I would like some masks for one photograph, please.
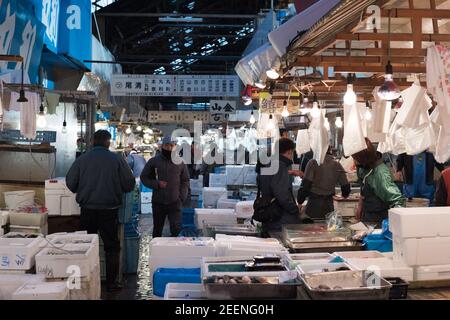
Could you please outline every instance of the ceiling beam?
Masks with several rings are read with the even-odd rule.
[[[406,48],[404,49],[394,48],[396,49],[391,49],[390,52],[391,56],[397,56],[418,57],[418,56],[422,57],[426,57],[427,53],[427,49],[410,49]],[[388,56],[388,49],[373,48],[369,48],[364,50],[366,50],[367,57],[368,56]]]
[[[381,66],[371,66],[366,65],[362,66],[334,66],[334,73],[385,73],[385,66],[379,65]],[[424,66],[394,66],[394,73],[426,73],[426,67]]]
[[[353,34],[349,33],[345,33],[336,35],[336,40],[340,40],[363,41],[388,41],[389,35],[386,33],[357,33]],[[450,34],[419,34],[422,41],[432,42],[439,41],[450,42]],[[394,33],[390,35],[390,41],[414,41],[414,34],[406,33]]]
[[[384,18],[389,16],[389,11],[391,11],[391,18],[408,18],[417,17],[421,18],[444,19],[450,19],[450,10],[438,9],[412,9],[394,8],[396,9],[386,10],[385,9],[381,10],[381,14]]]
[[[96,13],[98,16],[115,17],[139,17],[143,18],[154,17],[175,17],[173,18],[182,17],[205,18],[230,19],[253,19],[258,18],[259,14],[210,14],[188,13],[157,13],[125,12],[100,12]]]
[[[193,56],[185,55],[170,55],[172,54],[164,55],[154,55],[124,54],[119,57],[119,60],[135,60],[133,59],[139,60],[139,59],[143,60],[156,59],[165,60],[180,59],[184,60],[189,59],[205,60],[214,61],[235,61],[239,60],[243,57],[237,55],[223,56],[215,56],[211,55],[207,56],[197,55]]]
[[[344,63],[348,64],[355,63],[382,63],[382,58],[378,56],[349,56],[351,57],[343,56],[308,56],[306,57],[298,57],[296,61],[292,66],[317,66],[330,65]],[[411,56],[407,57],[391,57],[391,63],[423,63],[425,58],[421,57],[413,57]]]

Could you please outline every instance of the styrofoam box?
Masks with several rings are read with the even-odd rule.
[[[415,267],[414,270],[414,281],[427,281],[446,280],[450,280],[450,265],[434,265],[432,266],[425,266]]]
[[[328,253],[305,253],[301,254],[286,254],[283,258],[284,263],[288,266],[293,270],[299,265],[308,264],[322,264],[329,263],[335,257]]]
[[[423,207],[419,208],[394,208],[389,210],[389,228],[394,236],[402,238],[414,238],[437,237],[450,237],[450,207],[432,207],[426,208]]]
[[[195,209],[195,224],[197,229],[203,229],[204,224],[237,224],[237,217],[235,211],[232,209]]]
[[[227,175],[225,174],[217,174],[211,173],[209,176],[209,186],[212,187],[226,187],[227,183]]]
[[[99,256],[99,238],[97,234],[77,233],[68,233],[64,234],[51,234],[45,238],[57,247],[67,244],[76,244],[89,245],[93,247],[95,256]],[[47,247],[51,247],[51,244],[47,243]]]
[[[236,206],[239,201],[240,200],[234,199],[229,199],[225,197],[223,197],[219,199],[217,203],[217,208],[220,209],[230,209],[235,210]]]
[[[367,259],[382,258],[384,257],[382,253],[378,251],[350,251],[346,252],[335,252],[334,254],[341,257],[345,259]]]
[[[45,276],[41,274],[28,274],[24,273],[22,274],[18,274],[0,273],[0,300],[11,300],[14,292],[20,287],[26,284],[32,284],[45,282]]]
[[[153,193],[151,192],[141,192],[141,203],[151,203],[152,201],[152,197]]]
[[[65,300],[68,298],[69,292],[66,281],[59,281],[57,282],[49,282],[34,284],[26,284],[22,286],[15,291],[12,296],[13,300]]]
[[[244,166],[234,165],[227,165],[226,168],[226,173],[227,185],[244,185],[244,177],[245,173],[244,170]]]
[[[200,300],[207,299],[206,292],[204,288],[203,284],[179,283],[167,283],[165,291],[164,300]]]
[[[49,247],[42,249],[36,256],[36,272],[45,274],[47,278],[68,278],[73,272],[69,267],[74,265],[79,267],[80,270],[79,277],[89,277],[99,258],[98,254],[95,256],[95,248],[89,245],[73,244],[66,244],[57,248]],[[80,250],[83,253],[77,253]],[[71,251],[76,252],[76,253],[71,253]]]
[[[239,256],[217,257],[206,257],[202,259],[201,271],[202,277],[221,276],[225,275],[234,276],[247,276],[252,275],[250,276],[273,277],[277,277],[281,273],[285,271],[266,271],[250,272],[246,271],[242,272],[212,272],[208,271],[208,265],[218,263],[237,264],[241,264],[244,262],[252,261],[254,255],[249,255],[247,256]]]
[[[10,212],[9,217],[9,222],[11,225],[24,226],[34,226],[41,227],[47,224],[47,220],[48,216],[47,213],[36,213],[16,212]]]
[[[274,238],[262,238],[247,236],[232,235],[228,235],[218,234],[216,237],[216,244],[222,242],[228,244],[241,244],[245,245],[268,246],[272,246],[277,248],[280,247],[284,247],[280,242],[280,241]]]
[[[39,252],[40,248],[40,244],[43,239],[41,236],[36,238],[0,238],[0,270],[28,270],[32,268],[35,264],[35,255]]]
[[[450,264],[450,237],[423,238],[419,239],[411,238],[406,239],[393,236],[393,257],[394,261],[398,261],[410,266],[444,265]]]
[[[17,209],[21,207],[33,205],[35,196],[35,191],[31,190],[25,190],[21,191],[18,191],[4,192],[5,203],[7,208],[10,209]]]
[[[203,207],[206,208],[211,207],[215,208],[217,207],[217,203],[220,198],[224,196],[227,197],[228,193],[226,188],[222,188],[204,187],[202,192],[203,198]]]
[[[253,215],[254,211],[253,207],[254,201],[241,201],[236,204],[235,212],[236,211],[237,218],[250,219]]]
[[[277,254],[282,255],[286,253],[286,249],[281,249],[263,248],[265,247],[259,248],[246,248],[230,246],[229,247],[225,246],[218,246],[217,249],[217,256],[220,257],[224,257],[245,256],[261,254],[261,255],[268,254]]]
[[[215,243],[213,238],[183,238],[157,238],[153,239],[150,243],[150,259],[157,257],[174,257],[178,258],[185,257],[191,258],[194,257],[215,256]]]
[[[388,258],[376,258],[374,259],[346,259],[346,262],[352,266],[360,270],[369,270],[377,272],[379,271],[379,275],[382,277],[398,277],[404,280],[409,281],[413,281],[414,275],[413,268],[406,266],[401,266],[395,265],[393,260]]]
[[[338,201],[334,200],[334,207],[335,211],[339,212],[342,216],[349,217],[351,217],[355,215],[355,209],[357,208],[359,200],[354,200],[356,201],[350,200],[344,200]]]
[[[9,224],[9,211],[4,210],[0,210],[0,227]]]

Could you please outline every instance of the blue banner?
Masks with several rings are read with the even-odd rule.
[[[91,0],[60,0],[60,7],[58,43],[58,53],[68,55],[83,63],[83,60],[91,60],[92,53],[91,10]]]
[[[31,83],[38,83],[38,73],[43,45],[43,35],[45,28],[41,22],[36,17],[30,2],[26,0],[2,0],[0,6],[0,54],[11,55],[19,55],[24,58],[23,65],[25,71],[28,75]],[[0,61],[0,68],[3,73],[9,70],[20,69],[21,63],[8,63]]]
[[[43,38],[44,43],[49,50],[57,54],[58,42],[59,21],[60,13],[60,0],[24,0],[34,4],[36,16],[42,23],[45,27],[44,40]]]

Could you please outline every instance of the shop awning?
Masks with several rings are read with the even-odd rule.
[[[281,57],[285,54],[289,45],[298,35],[312,27],[315,24],[332,9],[342,1],[340,0],[320,0],[320,1],[301,12],[273,31],[269,33],[268,37],[270,42],[277,54]]]
[[[277,54],[273,47],[269,44],[266,44],[255,50],[240,60],[236,65],[235,70],[238,75],[245,85],[252,85],[262,77],[265,77],[265,71],[269,69],[277,58]]]

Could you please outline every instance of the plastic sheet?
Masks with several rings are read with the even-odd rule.
[[[360,118],[360,114],[357,105],[349,106],[350,110],[347,117],[349,117],[344,129],[343,146],[345,156],[350,156],[359,152],[366,149],[367,147],[362,129]]]
[[[322,164],[325,158],[329,145],[329,140],[328,131],[324,125],[325,121],[323,111],[320,116],[312,120],[309,130],[310,142],[310,146],[313,152],[313,159],[320,165]]]
[[[301,155],[306,153],[310,151],[311,150],[310,139],[309,134],[307,129],[303,129],[298,131],[296,143],[296,149],[297,155]]]

